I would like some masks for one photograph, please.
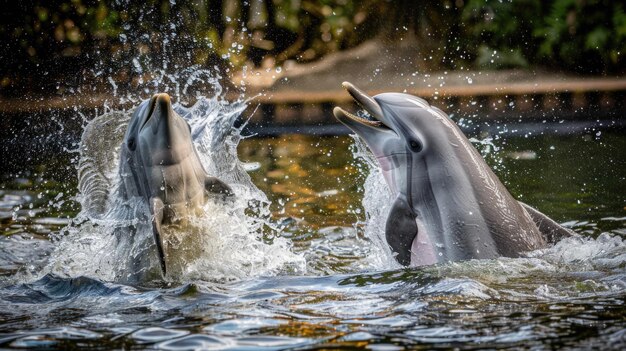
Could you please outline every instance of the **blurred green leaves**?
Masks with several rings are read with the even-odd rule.
[[[541,45],[538,53],[540,57],[554,61],[559,60],[566,69],[596,73],[617,70],[624,62],[624,53],[626,49],[626,15],[624,11],[624,3],[608,0],[553,0],[546,12],[542,25],[535,28],[534,35],[540,40]]]
[[[498,67],[525,66],[527,62],[551,66],[583,73],[609,73],[623,71],[626,42],[626,16],[623,2],[607,0],[552,0],[548,1],[530,0],[469,0],[462,10],[461,18],[465,25],[467,42],[477,44],[476,62],[479,66]],[[496,59],[489,58],[490,50],[495,50],[501,53]]]
[[[470,68],[496,69],[539,65],[585,73],[604,74],[624,72],[626,45],[626,5],[622,1],[602,0],[394,0],[150,0],[139,2],[128,0],[24,0],[0,14],[0,56],[4,64],[0,69],[0,89],[9,86],[23,86],[33,90],[58,85],[49,75],[78,78],[80,71],[98,65],[129,80],[134,76],[127,67],[133,59],[153,64],[170,61],[170,66],[200,64],[212,66],[221,59],[235,69],[245,65],[266,66],[278,65],[287,60],[304,62],[318,59],[330,53],[348,49],[374,38],[396,43],[411,34],[416,38],[418,56],[433,57],[428,62],[430,70]]]

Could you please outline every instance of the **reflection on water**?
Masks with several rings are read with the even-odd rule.
[[[306,224],[316,228],[344,225],[362,217],[360,198],[365,177],[364,167],[350,155],[353,141],[350,137],[341,136],[320,138],[297,134],[293,134],[273,138],[247,139],[239,146],[239,157],[245,162],[255,162],[260,165],[259,169],[250,173],[258,187],[271,197],[273,211],[280,216],[286,216],[306,220]]]
[[[273,223],[284,239],[293,243],[293,251],[307,261],[304,276],[284,275],[246,278],[227,282],[198,280],[158,287],[134,287],[82,276],[38,275],[54,248],[48,237],[63,231],[79,211],[74,199],[76,182],[58,171],[59,161],[3,173],[0,191],[0,325],[0,347],[29,349],[38,348],[151,348],[171,350],[212,349],[367,348],[371,349],[426,348],[596,348],[623,349],[626,345],[626,242],[625,178],[626,140],[621,134],[604,132],[599,136],[593,133],[587,135],[510,137],[493,141],[500,151],[480,149],[513,194],[581,233],[584,237],[568,239],[551,248],[532,253],[528,258],[460,262],[416,269],[384,269],[372,263],[374,247],[364,234],[365,208],[362,203],[368,167],[364,160],[354,158],[355,145],[351,137],[315,137],[300,135],[244,139],[237,148],[255,185],[269,197]]]

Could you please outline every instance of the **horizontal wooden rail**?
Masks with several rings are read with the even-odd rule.
[[[597,78],[593,79],[584,79],[557,81],[539,81],[535,83],[510,83],[454,86],[414,88],[406,89],[406,93],[418,96],[430,98],[435,96],[446,97],[459,96],[457,97],[500,95],[552,94],[559,93],[572,93],[626,91],[626,78]],[[341,89],[333,91],[289,91],[267,92],[257,97],[253,100],[262,103],[284,104],[303,103],[320,103],[325,102],[342,103],[352,101],[351,96]],[[367,91],[373,95],[384,92],[390,92],[394,89],[384,91],[380,90]]]
[[[481,84],[456,86],[410,88],[405,91],[408,93],[429,99],[437,97],[444,98],[460,97],[458,98],[490,96],[549,95],[565,93],[582,93],[626,91],[626,77],[622,78],[585,78],[543,81],[539,79],[535,82]],[[75,108],[82,109],[102,108],[106,106],[112,107],[133,107],[129,105],[122,106],[116,97],[105,94],[94,95],[76,94],[61,97],[12,99],[0,98],[0,113],[4,114],[27,113],[41,112],[51,110],[62,110]],[[249,91],[245,94],[255,103],[277,105],[306,104],[336,104],[349,103],[353,100],[346,92],[341,89],[330,91],[275,91],[270,90],[263,92]],[[230,94],[225,97],[231,101],[242,97],[235,94]],[[371,94],[376,94],[384,91],[367,91]]]

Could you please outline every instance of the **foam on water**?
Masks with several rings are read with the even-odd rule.
[[[571,264],[576,264],[579,270],[606,269],[613,269],[624,268],[623,266],[626,261],[626,242],[620,237],[606,233],[602,233],[596,239],[579,236],[564,239],[551,248],[545,251],[544,257],[556,263]]]
[[[170,246],[176,253],[168,264],[169,273],[165,280],[186,281],[195,279],[221,281],[261,275],[273,275],[283,273],[304,273],[305,260],[291,252],[291,243],[282,237],[270,219],[269,202],[265,194],[253,184],[237,154],[237,146],[242,137],[241,130],[234,128],[235,121],[247,106],[244,100],[228,102],[217,94],[212,97],[199,96],[190,108],[177,103],[172,108],[191,125],[192,137],[202,163],[208,174],[219,178],[229,184],[236,195],[233,201],[210,201],[204,206],[204,215],[192,218],[188,227],[183,231],[167,228],[172,238]],[[158,267],[153,241],[149,212],[145,203],[136,198],[124,202],[117,192],[119,180],[118,170],[120,146],[133,110],[125,111],[109,111],[88,122],[85,127],[80,146],[78,167],[79,191],[77,198],[83,209],[56,239],[56,247],[47,266],[40,274],[53,273],[68,276],[93,276],[107,281],[128,280],[133,273],[133,262],[147,258],[152,269]],[[202,77],[206,83],[217,86],[216,91],[221,92],[217,78],[191,71],[191,77],[179,77],[181,81],[191,84]],[[175,86],[175,96],[186,93],[187,87]]]

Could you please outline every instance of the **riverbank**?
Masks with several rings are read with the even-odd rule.
[[[405,92],[422,97],[448,113],[470,117],[477,120],[554,118],[563,119],[625,119],[626,75],[606,76],[584,76],[538,68],[498,70],[472,70],[464,68],[452,71],[434,71],[427,69],[435,64],[417,56],[415,44],[394,46],[373,40],[352,49],[330,54],[318,61],[302,64],[288,61],[278,68],[270,62],[265,67],[241,70],[230,74],[221,84],[226,87],[224,98],[231,100],[245,98],[250,100],[250,109],[244,114],[253,124],[272,125],[308,125],[336,123],[330,110],[336,105],[355,110],[351,97],[340,88],[343,81],[347,81],[372,94],[383,92]],[[0,113],[4,115],[21,115],[48,111],[101,109],[105,107],[114,108],[131,108],[134,104],[121,96],[138,96],[137,91],[145,89],[139,82],[150,82],[156,78],[145,74],[128,84],[114,83],[116,77],[110,77],[99,86],[76,88],[79,93],[42,97],[0,98]]]

